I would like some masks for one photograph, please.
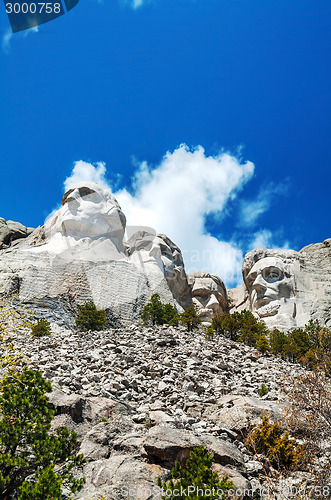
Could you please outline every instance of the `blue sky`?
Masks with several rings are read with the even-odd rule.
[[[42,224],[47,214],[58,205],[64,186],[74,167],[80,176],[83,162],[91,164],[90,174],[94,180],[99,176],[117,193],[130,224],[155,224],[157,231],[168,233],[185,252],[189,271],[199,264],[218,274],[231,286],[240,281],[238,267],[244,253],[256,246],[289,247],[298,250],[305,245],[330,237],[330,175],[331,67],[331,5],[329,0],[310,1],[212,0],[154,0],[136,3],[117,0],[82,0],[69,14],[40,27],[38,32],[10,36],[8,20],[3,5],[0,11],[0,114],[1,189],[0,216],[32,226]],[[216,245],[215,239],[220,242],[221,262],[214,268],[210,259],[192,264],[192,251]]]

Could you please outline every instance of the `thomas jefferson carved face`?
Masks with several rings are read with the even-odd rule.
[[[257,261],[250,270],[246,278],[246,282],[249,293],[252,310],[256,312],[261,317],[276,315],[281,304],[281,299],[289,299],[293,293],[293,286],[290,274],[281,259],[274,257],[266,257]]]
[[[56,223],[56,227],[65,235],[81,238],[85,237],[96,238],[104,236],[122,243],[125,229],[125,217],[121,210],[117,201],[107,190],[96,184],[87,182],[77,184],[66,192],[62,198],[62,206],[59,211]]]
[[[202,272],[188,274],[188,281],[191,286],[193,303],[198,307],[199,315],[204,324],[211,324],[213,317],[227,309],[227,298],[225,286],[221,280],[217,276]]]
[[[187,281],[182,255],[179,248],[164,234],[155,235],[157,234],[144,230],[137,230],[127,242],[128,252],[130,256],[130,260],[140,267],[144,269],[147,274],[153,272],[153,266],[157,266],[162,272],[174,297],[181,306],[186,307],[191,304],[190,291]]]

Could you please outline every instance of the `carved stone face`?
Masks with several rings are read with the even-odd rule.
[[[205,324],[211,324],[213,317],[227,309],[227,297],[225,288],[223,282],[216,276],[210,274],[208,273],[198,272],[196,273],[191,273],[188,277],[188,281],[191,286],[192,302],[198,307],[199,315],[204,325]]]
[[[173,296],[177,300],[179,304],[185,307],[191,304],[190,291],[187,281],[182,255],[179,249],[169,238],[162,234],[156,235],[147,231],[137,231],[127,242],[130,259],[137,265],[143,268],[147,274],[153,271],[154,265],[160,270],[166,279]]]
[[[104,236],[115,240],[122,244],[125,227],[125,218],[116,199],[106,190],[99,186],[93,183],[86,182],[77,184],[66,192],[62,198],[62,206],[58,213],[56,225],[59,230],[65,235],[80,238],[86,237],[93,238]]]
[[[276,315],[281,305],[282,299],[289,299],[293,294],[293,284],[289,273],[281,259],[274,257],[265,257],[255,263],[249,272],[246,278],[246,282],[250,297],[251,307],[260,317],[271,316]]]

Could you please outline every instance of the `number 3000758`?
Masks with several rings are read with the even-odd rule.
[[[33,14],[38,13],[38,14],[43,13],[54,13],[56,14],[61,12],[61,3],[36,3],[5,3],[7,15],[13,13],[17,14],[21,13],[25,14],[29,13]]]

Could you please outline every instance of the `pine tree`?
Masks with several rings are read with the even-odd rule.
[[[208,500],[224,499],[227,491],[233,487],[233,483],[228,480],[228,476],[220,479],[216,472],[212,472],[211,468],[213,461],[213,455],[209,454],[202,445],[190,453],[190,457],[183,468],[177,460],[171,472],[172,478],[169,482],[165,482],[158,478],[158,485],[166,495],[161,497],[164,500],[179,500],[186,499],[191,500],[210,499]]]
[[[162,319],[164,324],[168,324],[172,326],[177,326],[178,324],[178,316],[176,308],[170,304],[165,304],[163,307],[163,315]]]
[[[52,390],[51,384],[44,379],[39,371],[24,368],[22,372],[13,372],[5,376],[0,385],[0,498],[6,499],[31,500],[62,500],[61,492],[63,483],[73,492],[80,490],[85,479],[77,480],[71,472],[74,467],[81,467],[85,461],[82,455],[76,455],[77,447],[76,433],[70,433],[67,428],[57,430],[55,434],[50,435],[49,432],[55,411],[51,406],[46,394]]]
[[[288,339],[287,335],[283,332],[277,329],[273,329],[270,333],[270,348],[272,353],[275,354],[279,354],[284,357],[286,346],[288,343]]]
[[[105,310],[97,310],[97,308],[93,301],[90,301],[78,306],[78,316],[76,320],[76,326],[80,329],[86,331],[91,330],[100,331],[106,328],[108,324],[106,312]]]
[[[145,306],[142,313],[141,318],[144,325],[159,325],[168,324],[175,327],[178,323],[178,314],[176,309],[173,305],[169,304],[163,304],[158,293],[152,295],[149,301]]]
[[[212,322],[212,326],[216,333],[220,333],[229,337],[233,341],[237,340],[238,336],[241,326],[241,318],[240,313],[236,312],[230,314],[223,312],[213,318]]]
[[[257,340],[256,345],[257,350],[263,354],[264,354],[270,350],[270,348],[268,340],[266,336],[264,335],[260,335]]]
[[[263,321],[258,321],[251,312],[247,310],[243,310],[240,314],[240,329],[239,340],[252,347],[256,347],[256,344],[259,337],[268,333],[268,329]]]
[[[198,314],[197,308],[195,305],[191,305],[193,306],[190,306],[179,316],[180,322],[186,326],[188,331],[192,331],[198,328],[201,323],[201,320]]]
[[[298,463],[301,459],[303,455],[303,448],[299,445],[297,445],[295,440],[289,438],[289,434],[285,431],[278,422],[270,423],[268,418],[265,414],[262,418],[262,422],[259,426],[255,427],[251,435],[249,435],[245,443],[246,447],[251,451],[256,453],[265,455],[269,460],[272,466],[277,469],[284,469],[289,470],[295,468]]]
[[[155,293],[151,297],[149,301],[145,306],[142,313],[141,318],[144,325],[162,325],[164,322],[164,308],[160,298],[159,294]]]

